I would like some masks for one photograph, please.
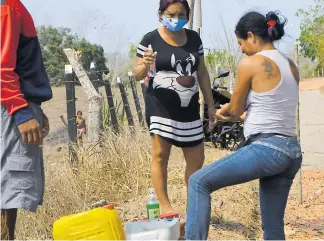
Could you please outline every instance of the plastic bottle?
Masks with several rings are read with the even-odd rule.
[[[149,220],[157,219],[160,218],[160,205],[156,197],[156,196],[155,192],[153,188],[150,188],[149,191],[149,199],[146,206],[147,210],[147,215]]]
[[[156,74],[156,65],[154,60],[154,63],[150,65],[150,67],[147,75],[144,80],[144,82],[147,88],[150,78],[154,78]],[[151,44],[150,46],[149,44],[148,49],[153,52],[153,49]],[[156,55],[156,52],[155,53]]]
[[[154,61],[152,65],[150,67],[150,71],[149,71],[151,79],[152,78],[154,78],[156,74],[156,64],[155,62],[157,61]],[[150,45],[148,46],[149,50],[153,52],[153,50],[152,45]],[[156,57],[157,52],[154,52],[154,53]]]

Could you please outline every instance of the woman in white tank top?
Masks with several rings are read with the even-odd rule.
[[[270,12],[265,16],[255,12],[250,12],[243,16],[237,24],[235,33],[243,53],[247,55],[240,63],[238,67],[236,86],[230,102],[221,108],[216,115],[219,120],[230,121],[244,116],[244,134],[247,141],[242,148],[230,155],[209,165],[198,171],[189,180],[189,196],[186,229],[186,238],[190,240],[207,240],[210,218],[210,205],[211,193],[224,187],[243,183],[256,179],[260,179],[260,203],[262,219],[262,227],[264,231],[264,240],[285,240],[284,227],[284,214],[290,188],[294,178],[301,165],[302,159],[300,144],[296,137],[295,118],[299,92],[299,78],[298,69],[292,61],[275,49],[273,42],[282,38],[286,19],[279,21],[278,12]]]

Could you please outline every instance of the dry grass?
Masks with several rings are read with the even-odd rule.
[[[145,216],[145,208],[147,196],[147,190],[151,184],[150,167],[151,158],[150,147],[150,139],[147,131],[138,131],[132,135],[128,131],[124,131],[122,135],[117,137],[110,134],[105,135],[102,147],[85,148],[78,151],[79,161],[71,165],[68,159],[66,147],[59,152],[52,147],[45,147],[46,173],[46,191],[44,204],[38,211],[36,215],[22,211],[19,216],[17,227],[17,239],[30,240],[28,239],[39,240],[52,239],[52,228],[53,222],[62,216],[79,212],[88,209],[93,203],[104,199],[114,203],[124,223],[141,219]],[[225,188],[213,194],[212,217],[213,224],[210,230],[210,239],[254,239],[259,237],[259,219],[256,186],[256,182],[232,187]],[[184,182],[184,162],[181,150],[175,148],[172,153],[169,166],[169,194],[171,201],[176,209],[185,215],[186,201],[186,190]],[[209,163],[227,154],[226,152],[218,151],[213,148],[206,147],[206,161]],[[224,202],[221,207],[217,207],[216,203],[220,201]]]
[[[142,193],[147,190],[150,178],[150,157],[149,138],[145,137],[148,133],[142,134],[140,131],[132,135],[126,130],[120,137],[109,135],[104,136],[105,141],[99,151],[99,147],[85,149],[79,151],[79,159],[78,163],[70,164],[68,158],[66,148],[57,154],[53,148],[44,150],[50,155],[45,156],[46,164],[46,193],[43,207],[39,209],[36,215],[24,212],[21,213],[21,217],[18,221],[17,234],[17,239],[51,239],[52,225],[55,220],[62,216],[82,211],[87,209],[95,202],[104,199],[114,203],[118,206],[120,201],[129,199]]]

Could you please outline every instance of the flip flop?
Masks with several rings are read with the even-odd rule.
[[[160,218],[163,219],[170,219],[177,218],[181,219],[180,213],[176,212],[168,212],[170,213],[165,213],[160,215]]]

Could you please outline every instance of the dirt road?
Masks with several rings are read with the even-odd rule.
[[[301,136],[301,140],[302,148],[304,153],[304,157],[303,166],[306,168],[324,168],[324,94],[317,90],[310,91],[302,91],[300,94],[300,114]],[[324,85],[324,78],[323,83]]]

